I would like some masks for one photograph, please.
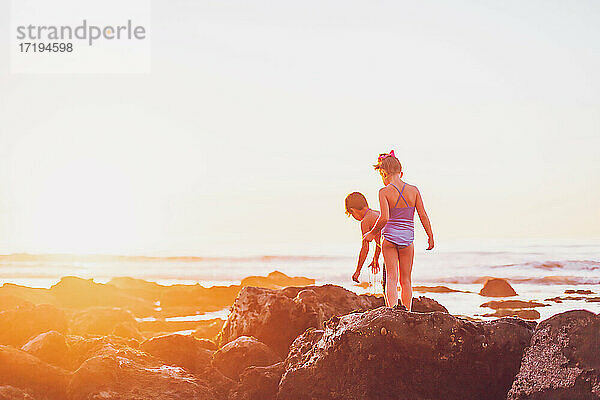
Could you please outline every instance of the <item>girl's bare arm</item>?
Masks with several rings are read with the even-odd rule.
[[[428,250],[432,249],[434,245],[433,234],[429,218],[426,212],[420,192],[419,192],[417,188],[417,197],[415,206],[417,210],[420,220],[428,236],[429,242]]]
[[[375,224],[368,234],[376,235],[380,231],[381,231],[387,222],[389,218],[389,205],[386,196],[385,191],[386,193],[386,188],[382,188],[379,192],[380,214]]]

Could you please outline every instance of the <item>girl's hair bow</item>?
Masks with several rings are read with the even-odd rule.
[[[394,150],[391,150],[389,154],[380,154],[378,158],[378,162],[380,162],[384,159],[390,157],[395,157],[395,155]]]

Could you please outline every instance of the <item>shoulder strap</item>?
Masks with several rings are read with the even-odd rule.
[[[400,196],[404,201],[407,207],[409,207],[409,205],[405,198],[404,199],[403,192],[406,185],[406,183],[404,183],[404,184],[401,191],[400,192]],[[398,200],[399,202],[399,199]]]
[[[396,207],[400,199],[401,196],[402,198],[402,193],[398,187],[392,183],[390,183],[399,193],[399,197],[398,197],[396,202],[393,208],[397,208]],[[404,188],[403,186],[403,188],[402,191]]]

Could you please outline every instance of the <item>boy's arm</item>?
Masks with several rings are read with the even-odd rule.
[[[379,231],[381,231],[387,222],[389,218],[389,205],[386,198],[385,193],[386,188],[382,188],[379,192],[380,214],[375,224],[371,230],[365,235],[364,235],[363,239],[369,241],[373,240]]]
[[[428,236],[428,246],[427,250],[433,249],[434,245],[434,241],[433,234],[429,218],[425,210],[422,198],[420,193],[417,188],[417,198],[415,207],[416,207],[420,220]]]
[[[358,261],[357,266],[355,272],[352,277],[353,281],[359,282],[358,278],[360,274],[363,265],[368,255],[369,249],[369,243],[363,239],[361,249],[359,253]],[[363,235],[368,231],[367,226],[364,219],[361,222],[361,232]]]

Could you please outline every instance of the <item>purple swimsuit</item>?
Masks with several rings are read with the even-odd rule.
[[[391,208],[389,218],[383,230],[383,235],[386,240],[400,247],[405,247],[410,245],[414,239],[414,216],[415,206],[409,206],[406,200],[403,196],[403,191],[407,183],[404,183],[401,191],[394,184],[390,184],[400,193],[397,201],[393,208]],[[406,205],[406,207],[397,207],[400,198],[402,198]]]

